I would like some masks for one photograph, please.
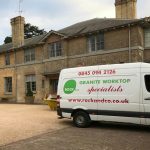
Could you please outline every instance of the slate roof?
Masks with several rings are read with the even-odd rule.
[[[33,45],[38,44],[42,41],[41,40],[47,35],[45,34],[37,36],[31,38],[25,39],[24,44],[23,48],[24,47],[27,47]],[[13,50],[13,44],[11,43],[6,44],[0,45],[0,53],[11,50],[12,48]]]
[[[77,35],[89,33],[96,31],[102,30],[115,27],[119,27],[120,26],[135,23],[137,23],[142,20],[140,19],[131,19],[133,20],[125,19],[126,20],[122,19],[105,18],[99,19],[101,18],[97,18],[93,19],[81,22],[75,24],[60,30],[56,31],[54,31],[55,32],[66,37],[76,36]],[[53,30],[49,32],[49,33],[34,37],[33,38],[25,39],[25,42],[23,47],[31,46],[37,44],[39,44],[52,33],[53,33],[53,31]],[[3,52],[8,51],[13,48],[12,42],[8,44],[0,45],[0,53]]]
[[[13,47],[12,43],[10,43],[6,44],[0,45],[0,52],[8,51]]]
[[[58,31],[59,32],[63,34],[68,36],[72,36],[82,34],[88,33],[92,32],[106,29],[114,27],[117,27],[122,25],[134,23],[140,21],[140,19],[131,19],[133,20],[125,19],[127,20],[119,19],[107,18],[99,19],[101,18],[96,18],[94,19],[93,19],[81,22],[68,27]]]
[[[28,46],[38,44],[42,41],[41,40],[46,36],[46,32],[45,34],[37,36],[36,36],[32,38],[25,39],[25,41],[24,46]]]

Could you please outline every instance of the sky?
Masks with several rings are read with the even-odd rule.
[[[94,18],[115,18],[115,8],[114,4],[115,0],[20,0],[21,1],[20,6],[20,7],[22,11],[21,15],[25,18],[25,22],[39,27],[39,29],[43,29],[48,32],[48,31],[53,30],[58,30],[64,28],[73,24],[79,22],[87,20]],[[11,36],[11,32],[10,19],[19,15],[19,0],[4,0],[0,0],[0,45],[2,45],[4,40],[6,36]],[[150,0],[137,0],[137,16],[138,18],[142,18],[150,16],[149,5],[150,7]]]

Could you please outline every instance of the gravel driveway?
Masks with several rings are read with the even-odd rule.
[[[107,124],[95,123],[89,128],[77,128],[71,125],[73,123],[70,121],[64,120],[69,126],[69,127],[55,131],[47,133],[37,136],[23,140],[0,147],[0,150],[149,150],[150,148],[150,132],[149,128],[142,127],[138,126],[131,126],[112,124]]]
[[[61,120],[57,119],[56,111],[51,111],[47,105],[21,105],[11,104],[13,105],[5,104],[0,104],[0,150],[38,150],[36,149],[43,150],[92,150],[90,149],[97,150],[150,150],[150,128],[145,127],[141,126],[129,126],[117,124],[93,123],[91,127],[83,129],[72,126],[72,121],[67,119],[63,119]]]
[[[68,126],[68,125],[61,121],[62,120],[57,119],[57,116],[56,111],[51,111],[47,105],[32,105],[14,104],[0,104],[0,146],[3,145],[14,142],[19,140],[24,139],[38,135],[52,131],[60,129],[62,129]]]

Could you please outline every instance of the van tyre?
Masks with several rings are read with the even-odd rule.
[[[76,112],[73,116],[73,122],[75,126],[82,128],[88,127],[90,125],[91,121],[90,117],[89,116],[86,112],[82,111],[80,111]]]

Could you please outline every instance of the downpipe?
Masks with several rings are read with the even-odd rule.
[[[129,26],[128,30],[129,28],[128,33],[128,38],[129,42],[128,40],[129,45],[128,49],[129,57],[129,62],[130,64],[132,60],[131,59],[131,28],[129,23],[128,28]]]

